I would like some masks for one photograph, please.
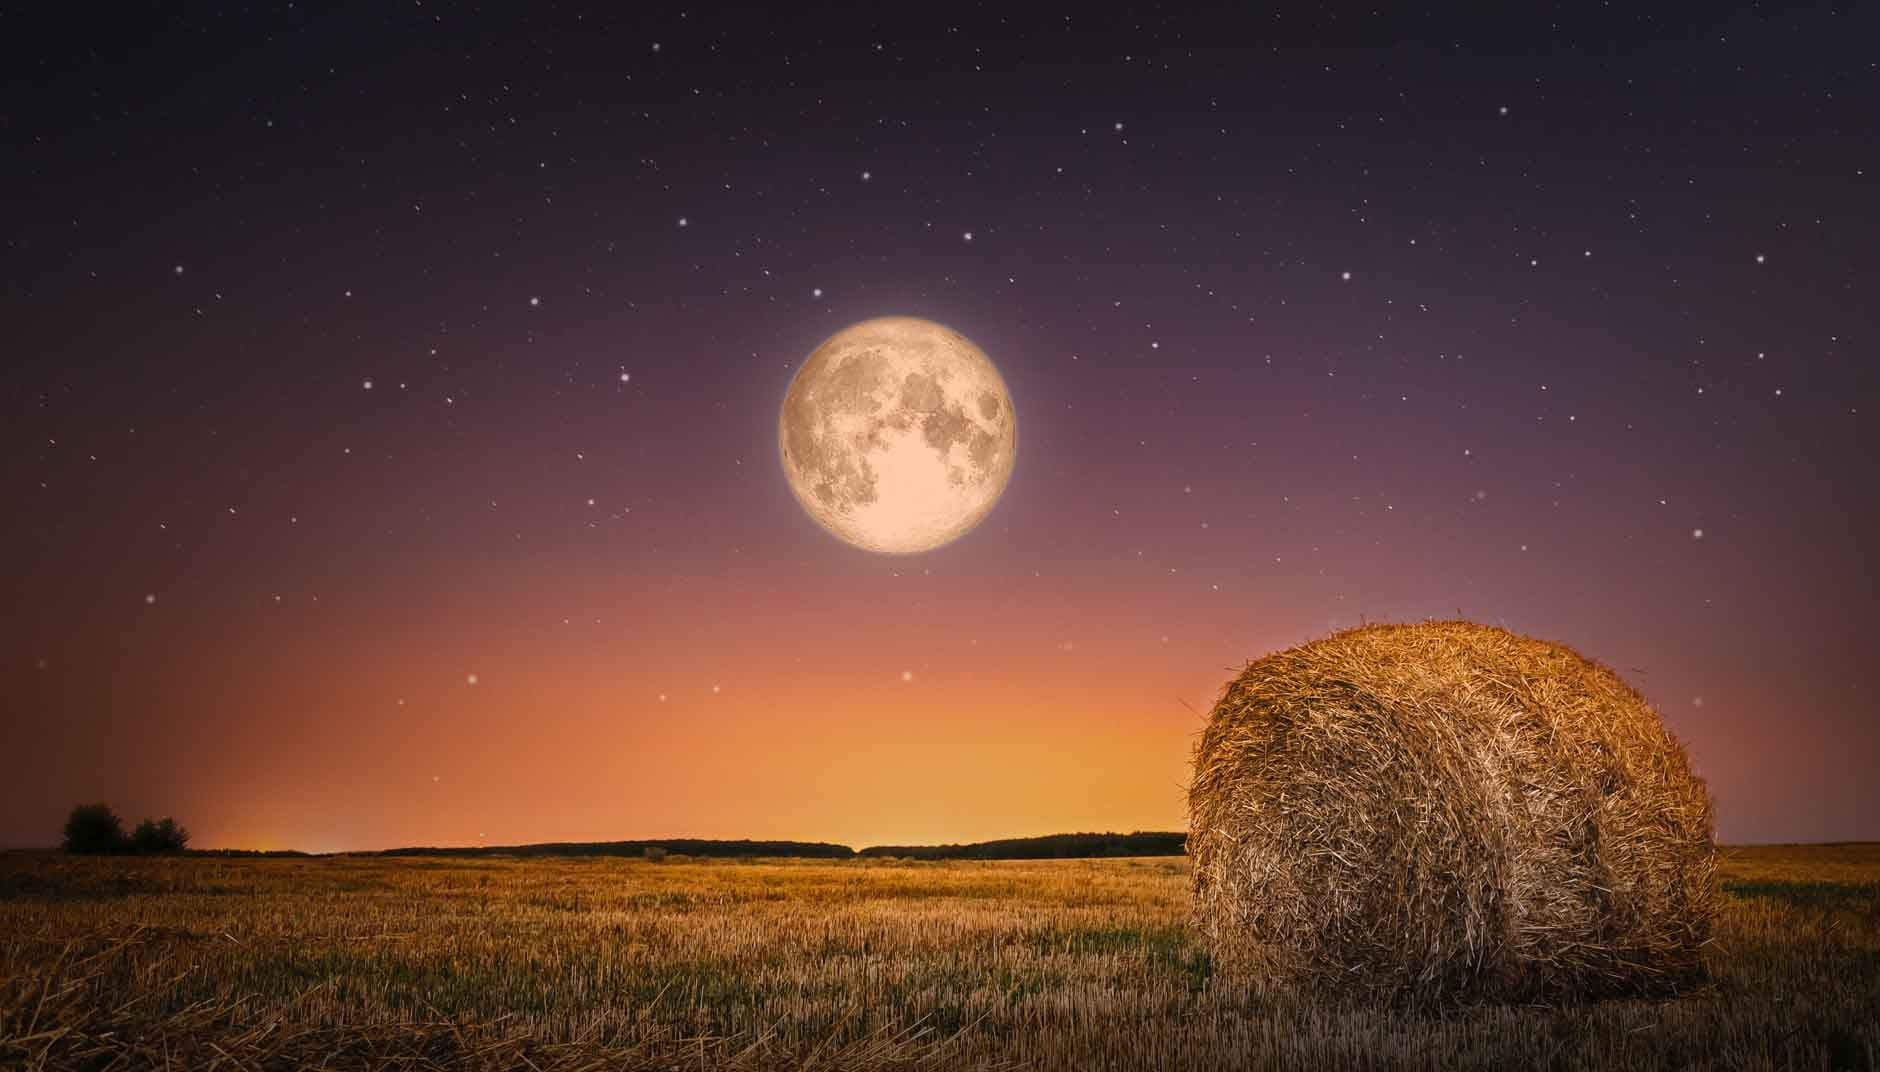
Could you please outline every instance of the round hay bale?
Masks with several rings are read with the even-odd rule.
[[[1464,1001],[1551,1001],[1670,992],[1700,977],[1714,910],[1712,819],[1706,787],[1652,707],[1612,671],[1559,645],[1464,621],[1360,627],[1252,662],[1224,690],[1197,745],[1189,803],[1195,916],[1223,969],[1322,996],[1430,1004]]]

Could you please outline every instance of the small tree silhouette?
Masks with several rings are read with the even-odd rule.
[[[156,821],[146,818],[140,823],[131,836],[131,847],[139,853],[178,853],[185,849],[190,836],[189,832],[168,816]]]
[[[63,845],[66,852],[96,854],[122,851],[128,846],[121,818],[105,803],[74,806],[65,825]]]

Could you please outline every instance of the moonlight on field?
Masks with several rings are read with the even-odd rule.
[[[964,535],[990,513],[1010,478],[1016,456],[1016,421],[1011,399],[997,369],[975,343],[941,324],[917,318],[896,317],[867,320],[844,329],[820,344],[791,381],[778,422],[782,464],[794,494],[813,519],[847,543],[878,553],[915,553],[939,547]]]

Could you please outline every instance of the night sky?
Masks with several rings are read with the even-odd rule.
[[[1880,653],[1873,635],[1880,406],[1880,76],[1874,7],[1515,7],[1486,19],[1290,8],[1223,18],[915,6],[798,16],[533,4],[504,13],[410,3],[221,9],[6,11],[0,517],[0,845],[48,845],[74,802],[181,819],[202,846],[318,849],[678,836],[932,843],[1088,829],[1182,828],[1189,752],[1205,711],[1244,661],[1359,622],[1462,615],[1569,644],[1615,668],[1654,700],[1711,784],[1725,841],[1880,837]],[[872,555],[831,538],[795,503],[778,463],[777,414],[792,373],[822,338],[855,321],[894,313],[937,319],[983,347],[1012,390],[1019,460],[1003,499],[977,530],[925,555]]]

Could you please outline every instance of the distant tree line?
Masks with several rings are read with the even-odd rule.
[[[184,851],[190,838],[189,831],[169,817],[154,820],[146,817],[130,832],[126,834],[123,821],[108,804],[80,804],[72,809],[64,827],[63,848],[70,853],[93,854],[139,853],[144,854],[177,853]]]
[[[723,858],[769,857],[848,858],[856,854],[849,846],[811,842],[691,839],[662,839],[579,843],[541,843],[511,846],[435,847],[412,847],[384,850],[375,855],[396,856],[611,856],[657,858],[664,855]]]
[[[856,851],[848,846],[821,842],[687,839],[539,843],[513,846],[413,847],[385,850],[371,855],[393,856],[632,857],[655,860],[671,857],[715,858],[789,857],[818,859],[881,858],[890,857],[923,860],[1054,859],[1183,855],[1186,835],[1181,832],[1136,832],[1126,833],[1074,833],[963,844],[876,846]],[[186,850],[191,834],[171,818],[145,819],[127,834],[122,819],[107,804],[86,804],[73,808],[64,828],[63,848],[68,852],[89,854],[178,853]],[[217,855],[305,855],[288,852],[251,853],[238,850],[217,850]]]
[[[925,860],[961,859],[1052,859],[1154,856],[1178,856],[1184,854],[1186,835],[1181,832],[1139,832],[1125,833],[1072,833],[1029,838],[1005,839],[978,843],[922,846],[876,846],[863,849],[858,854],[865,857],[898,857]]]
[[[818,842],[680,839],[571,843],[540,843],[514,846],[414,847],[385,850],[377,855],[398,856],[578,856],[635,857],[658,860],[670,855],[703,858],[786,857],[831,859],[896,857],[923,860],[964,859],[1052,859],[1145,856],[1181,856],[1185,851],[1184,832],[1134,832],[1130,833],[1075,833],[974,843],[919,846],[876,846],[857,851],[845,845]]]

